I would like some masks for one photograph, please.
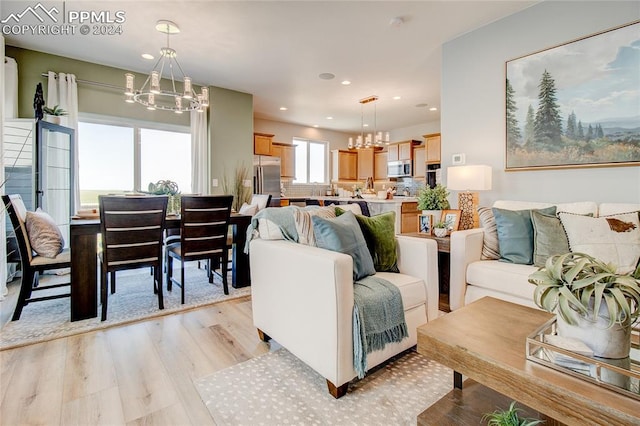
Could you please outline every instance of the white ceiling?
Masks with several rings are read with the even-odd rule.
[[[358,100],[377,94],[377,129],[382,130],[400,128],[440,119],[441,45],[449,40],[530,6],[538,1],[232,1],[146,1],[64,2],[65,10],[124,11],[126,15],[122,35],[20,36],[5,35],[6,44],[145,73],[149,72],[154,62],[142,59],[140,55],[145,52],[156,54],[166,43],[166,36],[154,29],[157,20],[170,19],[179,25],[181,33],[171,38],[171,47],[175,48],[182,68],[198,84],[217,86],[253,94],[255,117],[341,131],[360,132],[362,110]],[[11,2],[3,1],[2,16],[21,11],[34,1]],[[365,121],[373,121],[373,106],[364,108]],[[322,80],[317,75],[327,72],[335,74],[335,80]],[[405,22],[395,27],[389,23],[397,16]],[[340,83],[345,79],[353,82],[348,87]],[[428,110],[431,106],[439,108],[435,113]],[[43,2],[46,6],[63,2]],[[78,76],[83,79],[92,80],[91,76]],[[430,107],[415,107],[425,103]],[[279,111],[283,105],[288,111]]]

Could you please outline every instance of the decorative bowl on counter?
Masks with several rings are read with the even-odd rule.
[[[363,193],[361,194],[362,198],[367,199],[372,199],[377,198],[377,194],[373,193]]]

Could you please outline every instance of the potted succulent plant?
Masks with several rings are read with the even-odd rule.
[[[616,359],[629,357],[631,325],[640,317],[640,266],[634,273],[622,274],[616,273],[616,265],[608,264],[584,253],[567,253],[550,257],[543,267],[529,276],[529,282],[536,285],[534,300],[539,307],[557,314],[558,332],[562,336],[576,338],[582,341],[593,350],[595,356]]]
[[[448,223],[444,221],[437,221],[433,226],[434,230],[433,231],[436,237],[444,237],[447,235],[448,231]]]
[[[180,193],[178,184],[176,182],[169,180],[160,180],[154,183],[149,183],[147,193],[155,195],[167,195],[169,199],[168,198],[167,214],[176,214],[180,213]]]
[[[48,106],[43,107],[43,112],[48,115],[47,119],[52,123],[56,124],[60,124],[60,117],[68,115],[67,111],[59,107],[59,105],[55,105],[54,107],[46,107]]]

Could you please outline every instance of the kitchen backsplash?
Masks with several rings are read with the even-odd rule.
[[[329,185],[325,184],[294,184],[289,181],[282,181],[282,187],[284,190],[284,196],[289,197],[323,196],[327,194],[327,190],[337,193],[338,187],[344,190],[353,192],[356,186],[364,190],[366,186],[366,182],[346,182]],[[425,188],[425,182],[421,179],[406,179],[402,180],[381,183],[374,183],[374,191],[386,190],[390,187],[395,187],[397,195],[403,195],[404,190],[407,190],[409,196],[416,196],[420,189]]]

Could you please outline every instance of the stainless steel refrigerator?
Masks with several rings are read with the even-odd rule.
[[[273,199],[280,199],[281,183],[280,179],[281,171],[281,160],[279,157],[269,156],[254,156],[253,165],[254,174],[253,181],[253,192],[256,194],[271,194]]]

